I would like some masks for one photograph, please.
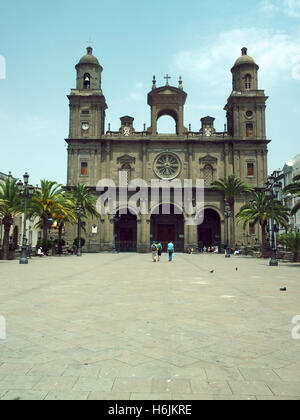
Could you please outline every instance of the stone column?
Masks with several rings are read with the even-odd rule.
[[[111,176],[110,170],[111,168],[111,164],[110,166],[111,160],[111,156],[110,158],[111,150],[111,145],[109,141],[107,141],[105,145],[106,159],[106,177],[108,180]]]
[[[225,143],[224,146],[224,177],[226,178],[229,173],[229,148],[228,144]]]
[[[266,128],[265,113],[266,106],[265,104],[262,108],[262,129],[263,137],[265,140],[266,136]]]
[[[257,185],[261,187],[263,187],[265,182],[264,169],[264,154],[262,150],[258,150],[257,153]]]
[[[235,175],[239,178],[241,177],[240,162],[239,150],[238,152],[238,150],[234,150],[234,171]]]
[[[184,220],[184,251],[186,251],[186,250],[189,246],[189,227],[185,222]]]
[[[104,221],[103,225],[103,234],[104,232],[103,239],[103,247],[102,245],[103,251],[112,251],[114,246],[114,224],[112,220],[111,222],[111,216],[107,214],[106,213],[103,217]]]
[[[79,178],[81,173],[80,161],[79,159],[80,153],[80,149],[76,149],[75,151],[74,158],[75,162],[74,163],[74,167],[75,171],[73,179],[73,183],[75,186],[79,182]]]
[[[73,150],[69,145],[68,150],[68,170],[67,183],[68,185],[72,185],[73,171]]]
[[[152,135],[156,135],[157,133],[157,113],[156,106],[154,105],[152,105],[151,110],[151,125]]]
[[[183,106],[181,105],[180,104],[179,109],[177,115],[178,115],[177,128],[177,133],[178,135],[182,135],[183,134],[184,126],[184,120],[183,116],[184,116]]]
[[[142,179],[145,180],[146,180],[147,170],[147,145],[148,144],[144,143],[142,145]]]
[[[76,130],[76,137],[81,137],[81,133],[80,116],[80,105],[76,105],[76,117],[75,122],[73,120],[73,123],[75,123]]]
[[[95,119],[94,122],[94,136],[97,137],[99,136],[100,129],[99,125],[100,119],[100,110],[98,106],[99,105],[95,105],[91,108],[94,110],[93,115]]]
[[[256,137],[261,138],[263,137],[262,126],[262,110],[261,106],[257,106],[256,109],[256,118],[257,122],[256,125],[257,127],[256,131],[257,131]]]
[[[226,221],[222,220],[221,221],[221,245],[226,243]]]
[[[237,105],[234,105],[233,110],[233,122],[234,128],[233,126],[234,133],[234,137],[238,137],[240,133],[239,132],[239,114]]]
[[[198,226],[196,225],[190,225],[192,226],[188,226],[188,246],[189,248],[193,248],[195,250],[198,246]]]
[[[188,154],[189,152],[188,161],[188,177],[189,179],[193,179],[193,152],[194,148],[192,143],[191,142],[188,146]]]
[[[151,227],[150,219],[150,215],[148,215],[142,214],[138,223],[138,242],[137,251],[140,253],[148,253],[150,250],[150,225]]]
[[[267,146],[265,150],[263,153],[264,170],[264,185],[267,181],[268,175],[268,159],[267,161],[268,155],[268,151]]]

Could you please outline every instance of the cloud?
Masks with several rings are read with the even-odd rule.
[[[235,29],[212,36],[203,37],[200,48],[182,50],[175,54],[172,59],[171,67],[174,71],[178,71],[186,77],[210,87],[214,93],[228,87],[231,79],[230,71],[236,59],[240,56],[242,47],[248,47],[248,54],[253,57],[261,69],[260,74],[260,85],[264,88],[268,88],[282,79],[300,79],[300,32],[292,34],[277,31],[273,29],[264,29],[253,27],[254,28]]]
[[[54,138],[61,135],[56,121],[52,120],[48,120],[41,117],[37,115],[33,115],[29,116],[27,115],[20,117],[16,118],[9,114],[5,112],[0,112],[0,127],[1,125],[0,135],[3,139],[6,136],[14,134],[17,136],[21,133],[23,133],[23,136],[31,138],[39,138],[44,137],[49,138],[53,137]]]
[[[133,88],[130,94],[130,99],[134,101],[144,101],[145,99],[144,86],[143,82],[135,81],[133,85]]]
[[[294,18],[299,18],[300,16],[300,0],[263,0],[261,4],[261,11],[264,12],[268,14],[273,13],[283,13],[287,16]]]

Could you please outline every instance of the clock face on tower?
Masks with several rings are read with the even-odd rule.
[[[84,131],[88,131],[89,129],[89,123],[87,122],[83,122],[82,125],[82,130]]]

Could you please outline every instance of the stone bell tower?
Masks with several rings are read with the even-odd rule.
[[[255,62],[253,58],[247,55],[247,48],[243,48],[241,56],[236,61],[231,71],[233,79],[233,89],[231,94],[224,109],[227,111],[228,134],[235,139],[266,139],[265,111],[267,98],[263,90],[258,90],[258,73],[259,67]]]
[[[107,108],[106,101],[101,88],[101,74],[103,69],[98,60],[92,53],[92,48],[88,46],[86,55],[82,57],[76,66],[77,78],[76,89],[72,89],[69,98],[70,115],[69,130],[69,137],[65,140],[68,144],[68,185],[73,186],[82,183],[88,185],[95,185],[99,176],[99,169],[102,156],[101,142],[105,129],[105,111]]]
[[[101,87],[101,74],[103,69],[96,57],[93,56],[91,47],[88,47],[86,55],[82,57],[78,64],[76,65],[77,79],[76,89],[72,89],[70,95],[68,96],[70,104],[70,124],[69,139],[98,139],[104,134],[105,124],[105,111],[107,108],[106,102]]]

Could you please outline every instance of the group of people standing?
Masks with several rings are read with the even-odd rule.
[[[159,242],[153,241],[153,243],[151,247],[152,253],[152,258],[153,262],[159,262],[161,258],[163,250],[163,246],[162,246],[161,242]],[[174,255],[174,245],[171,240],[167,246],[169,257],[169,262],[172,262]]]

